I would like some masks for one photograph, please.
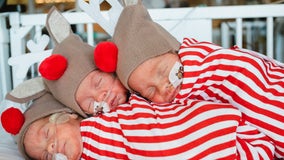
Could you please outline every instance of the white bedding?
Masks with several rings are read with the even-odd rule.
[[[24,160],[24,159],[19,152],[17,148],[17,145],[14,140],[12,136],[5,131],[2,126],[2,122],[0,128],[0,160]],[[0,115],[2,115],[2,113],[6,108],[10,106],[11,103],[6,101],[2,101],[0,104]]]

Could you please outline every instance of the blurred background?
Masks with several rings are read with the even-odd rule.
[[[56,6],[61,12],[69,12],[80,11],[77,0],[0,0],[0,12],[18,12],[24,14],[28,14],[47,13],[52,6]],[[284,0],[142,0],[145,6],[150,9],[155,8],[169,8],[192,7],[205,7],[214,6],[243,5],[266,4],[273,4],[284,3]],[[244,22],[245,23],[253,24],[249,30],[254,36],[251,37],[249,41],[244,41],[243,47],[261,52],[266,50],[265,45],[265,33],[264,35],[266,29],[262,23],[266,23],[264,19],[245,19]],[[220,29],[222,24],[225,24],[230,32],[235,30],[235,28],[233,20],[227,19],[222,19],[218,20],[214,20],[212,24],[213,26],[213,42],[221,45],[221,31]],[[94,39],[96,43],[106,40],[110,38],[108,34],[97,24],[93,24],[94,32]],[[86,40],[86,36],[83,30],[86,30],[86,26],[79,25],[75,26],[71,25],[74,32],[79,33],[83,40]],[[106,0],[99,0],[102,2],[100,6],[101,10],[109,10],[111,6],[110,6]],[[279,31],[278,33],[283,34],[283,20],[274,22],[280,24],[275,26],[277,26]],[[231,43],[234,44],[234,34],[232,34]],[[84,0],[88,2],[90,0]],[[47,33],[44,30],[43,33]]]
[[[76,0],[0,0],[0,11],[3,12],[12,11],[16,11],[28,13],[43,13],[47,12],[50,7],[51,6],[56,5],[61,11],[72,10],[77,8],[76,4]],[[143,0],[143,2],[147,8],[168,8],[185,7],[206,6],[211,6],[234,5],[238,5],[259,4],[276,3],[280,1],[278,0]],[[102,8],[103,8],[107,9],[109,6],[107,2],[106,2],[102,4]]]
[[[18,12],[24,14],[28,14],[47,13],[52,6],[56,6],[61,12],[69,12],[80,11],[77,0],[0,0],[0,12]],[[284,3],[284,0],[141,0],[147,8],[168,8],[191,7],[200,7],[217,6],[240,5],[268,4],[277,4]],[[248,23],[253,24],[250,28],[250,32],[254,35],[249,41],[244,41],[243,46],[246,48],[256,50],[261,52],[265,50],[265,33],[264,35],[266,29],[262,23],[266,23],[264,19],[247,19],[243,21]],[[212,26],[213,24],[213,42],[221,45],[221,33],[220,29],[222,24],[227,26],[230,32],[235,30],[234,22],[229,19],[214,20]],[[94,39],[96,43],[110,38],[108,34],[97,24],[94,24]],[[86,40],[86,36],[83,31],[87,27],[83,26],[75,26],[71,25],[74,32],[79,33],[83,40]],[[100,6],[101,10],[109,10],[111,6],[110,6],[106,0],[99,0],[102,2]],[[278,28],[280,35],[284,34],[283,23],[283,19],[279,21],[274,22],[280,24],[275,26],[277,26],[276,31]],[[234,44],[234,34],[232,34],[231,43]],[[9,28],[9,24],[7,23],[7,28]],[[88,2],[90,0],[84,0]],[[46,33],[45,31],[42,32]]]
[[[39,25],[31,28],[32,32],[25,32],[30,26],[21,26],[17,20],[20,15],[31,14],[38,14],[47,13],[53,5],[62,12],[73,12],[80,11],[78,4],[78,0],[0,0],[0,30],[0,56],[0,69],[1,73],[0,80],[0,101],[11,88],[11,78],[10,67],[7,63],[7,59],[11,56],[11,50],[17,50],[18,53],[27,53],[28,49],[25,45],[24,40],[28,40],[32,39],[36,41],[41,37],[41,34],[48,34],[45,27]],[[270,4],[277,4],[284,3],[284,0],[142,0],[145,6],[150,9],[157,8],[172,8],[189,7],[193,10],[198,7],[224,6],[243,5]],[[266,31],[268,30],[266,26],[266,18],[247,18],[242,20],[243,25],[242,32],[242,47],[262,53],[265,53],[267,49],[266,45],[267,41]],[[228,48],[235,44],[236,30],[236,23],[235,19],[214,19],[212,23],[210,23],[212,30],[212,41],[217,44],[221,45]],[[92,45],[94,45],[101,41],[107,40],[111,37],[96,23],[87,26],[86,24],[81,24],[71,25],[73,32],[79,35],[85,41],[92,38]],[[274,34],[273,39],[276,43],[273,49],[277,59],[284,62],[284,50],[283,46],[284,42],[284,18],[281,17],[273,20]],[[101,10],[109,10],[111,7],[106,0],[97,0],[101,2],[100,6]],[[24,37],[20,37],[13,29],[20,29],[25,33]],[[12,41],[20,44],[23,46],[12,46]],[[93,32],[88,36],[86,31],[91,28]],[[28,73],[32,77],[34,72],[32,71]],[[3,79],[3,73],[5,73],[7,79]],[[223,37],[222,35],[227,35],[225,40]],[[252,9],[251,14],[255,13]],[[30,23],[31,19],[26,20]],[[35,70],[36,66],[31,70]],[[240,13],[236,12],[237,16]],[[10,83],[8,85],[4,83]],[[199,26],[194,28],[199,28]]]
[[[0,12],[17,12],[29,14],[42,13],[47,13],[51,6],[56,6],[61,12],[68,11],[66,12],[78,11],[80,10],[77,4],[77,0],[0,0]],[[266,4],[273,3],[283,3],[284,0],[142,0],[144,4],[147,8],[168,8],[191,7],[198,7],[215,6],[238,5]],[[99,25],[95,24],[94,29],[95,33],[94,38],[97,42],[99,41],[108,39],[109,37]],[[107,10],[111,7],[106,1],[100,0],[102,1],[101,6],[101,10]],[[213,22],[213,28],[219,28],[221,23],[225,21],[217,20]],[[219,44],[220,42],[219,33],[214,33],[216,34],[214,42]],[[76,33],[76,28],[74,25],[73,28]],[[84,39],[84,35],[81,35],[83,39]],[[231,20],[227,20],[228,22]],[[218,30],[215,31],[218,32]],[[84,0],[87,1],[89,0]]]

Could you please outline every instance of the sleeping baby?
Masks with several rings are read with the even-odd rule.
[[[183,104],[162,106],[152,105],[144,99],[138,96],[133,95],[128,104],[124,104],[117,107],[116,111],[105,113],[99,116],[91,117],[83,119],[68,107],[66,107],[55,99],[51,94],[46,93],[34,100],[32,104],[24,113],[25,120],[18,135],[18,146],[20,151],[26,159],[58,160],[101,159],[207,159],[246,159],[248,155],[259,158],[272,159],[274,152],[274,148],[266,136],[258,132],[255,128],[243,124],[241,120],[241,113],[234,107],[229,104],[223,104],[203,101],[191,100],[184,101]],[[3,114],[8,113],[4,111]]]
[[[47,90],[51,92],[55,98],[65,105],[71,108],[82,116],[86,117],[91,115],[95,115],[115,109],[118,104],[121,104],[127,101],[128,92],[118,79],[114,73],[106,72],[99,70],[94,60],[94,52],[96,48],[82,41],[82,40],[79,36],[72,33],[71,27],[67,20],[63,16],[55,7],[52,7],[47,16],[46,27],[51,37],[56,45],[52,52],[51,56],[46,58],[39,66],[39,70],[45,82]],[[114,53],[117,50],[116,46],[110,42],[101,42],[105,45],[104,47],[112,48]],[[110,54],[109,52],[104,54]]]
[[[138,3],[138,4],[126,7],[122,12],[117,23],[114,34],[113,39],[118,48],[117,74],[123,85],[131,91],[142,96],[155,104],[179,103],[185,99],[202,100],[221,103],[228,103],[238,108],[242,113],[242,117],[246,124],[252,125],[271,139],[276,147],[276,156],[279,158],[284,158],[284,73],[284,65],[259,53],[235,47],[227,49],[209,42],[200,42],[192,38],[185,38],[181,44],[168,32],[157,23],[153,22],[147,10],[143,5]]]

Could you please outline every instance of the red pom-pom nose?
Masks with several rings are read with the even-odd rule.
[[[108,41],[103,41],[105,42],[101,42],[98,44],[97,45],[94,51],[94,60],[97,67],[101,70],[105,72],[115,72],[117,64],[117,59],[118,49],[116,45],[112,42]]]
[[[61,55],[57,54],[54,54],[48,57],[44,60],[42,62],[39,67],[39,71],[43,77],[49,80],[56,80],[60,78],[63,74],[65,71],[67,67],[67,62],[66,58]]]
[[[21,111],[17,108],[11,107],[3,112],[1,118],[1,122],[3,127],[6,131],[6,132],[10,133],[14,135],[18,134],[24,122],[24,116]]]

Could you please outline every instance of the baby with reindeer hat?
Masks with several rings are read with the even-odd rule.
[[[68,109],[49,95],[43,94],[44,91],[39,94],[31,107],[25,113],[26,120],[21,132],[19,147],[27,157],[37,159],[51,159],[52,157],[74,159],[78,159],[78,154],[83,159],[150,159],[152,158],[157,159],[161,158],[168,159],[201,159],[205,158],[215,159],[224,158],[235,159],[240,158],[249,153],[244,151],[242,147],[249,148],[252,153],[258,153],[260,148],[265,148],[266,152],[260,155],[272,158],[274,153],[274,147],[269,140],[264,134],[260,133],[253,127],[244,124],[241,118],[241,114],[236,108],[229,104],[205,101],[185,99],[179,103],[165,104],[159,104],[151,103],[145,99],[133,94],[130,98],[129,103],[125,104],[119,105],[115,111],[81,120],[80,116],[74,114],[73,111]],[[16,88],[8,97],[18,100],[17,95],[23,92],[17,92]],[[35,133],[42,134],[41,139],[33,140],[29,140]],[[127,13],[129,9],[142,6],[138,5],[125,6],[123,12]],[[50,105],[60,108],[59,114],[55,113]],[[40,111],[33,114],[38,116],[28,116],[28,113],[33,113],[33,111]],[[43,86],[40,78],[36,81]],[[72,132],[73,137],[65,133]],[[36,107],[42,107],[45,109],[40,109]],[[49,100],[45,101],[45,97]]]
[[[41,159],[45,160],[52,159],[61,160],[74,159],[80,159],[82,148],[81,136],[79,132],[80,128],[79,124],[82,117],[69,107],[66,107],[55,99],[50,93],[46,91],[43,81],[41,77],[37,77],[23,82],[7,94],[6,98],[11,101],[22,104],[26,104],[27,108],[22,115],[21,111],[16,107],[10,107],[3,112],[1,116],[1,122],[5,130],[15,136],[19,151],[26,160],[33,159]],[[58,137],[54,135],[60,135]]]
[[[25,81],[10,92],[8,98],[13,101],[21,103],[26,103],[32,100],[31,104],[22,115],[18,109],[13,107],[9,108],[2,113],[1,120],[4,129],[8,132],[16,136],[18,147],[25,159],[60,160],[99,159],[198,159],[208,159],[206,158],[218,159],[222,158],[235,159],[242,157],[242,149],[237,146],[236,142],[243,145],[248,145],[251,151],[256,151],[265,144],[265,148],[270,150],[268,157],[273,157],[273,145],[269,143],[269,139],[264,135],[258,132],[253,127],[244,125],[241,120],[241,114],[236,108],[229,104],[223,104],[203,101],[191,100],[184,101],[184,105],[176,104],[161,106],[152,105],[146,100],[138,96],[133,95],[130,100],[130,104],[119,105],[115,111],[102,114],[84,119],[72,109],[63,105],[44,89],[44,85],[41,77]],[[259,146],[254,142],[262,142]],[[37,89],[29,86],[39,86]],[[15,121],[21,119],[21,122]]]
[[[19,146],[23,146],[22,151],[27,157],[36,159],[57,157],[58,158],[78,159],[76,155],[67,155],[71,152],[66,151],[69,147],[66,145],[71,145],[71,138],[75,139],[74,144],[78,147],[75,151],[71,149],[73,154],[81,152],[81,159],[104,159],[108,158],[119,159],[149,159],[153,158],[180,159],[199,159],[211,157],[212,159],[225,158],[233,159],[240,158],[245,154],[243,148],[238,148],[245,146],[257,154],[259,148],[266,148],[266,156],[272,158],[274,153],[274,147],[268,138],[251,126],[246,126],[241,119],[241,114],[236,108],[229,104],[186,99],[177,103],[163,105],[161,104],[150,103],[146,100],[136,95],[132,95],[128,104],[119,105],[115,112],[106,113],[99,116],[89,118],[82,120],[72,113],[72,110],[67,110],[60,114],[53,115],[54,112],[49,113],[44,110],[40,109],[44,114],[38,113],[35,115],[42,115],[35,120],[29,121],[27,117],[25,122],[27,127],[21,128],[25,132],[20,132],[22,141],[20,141]],[[26,139],[28,133],[42,133],[39,131],[46,131],[42,137],[43,140],[32,141]],[[43,106],[48,109],[48,103],[37,103],[35,101],[33,106]],[[122,12],[126,12],[133,7],[137,7],[137,5],[132,6],[127,6]],[[70,137],[64,133],[71,131],[74,136]],[[45,124],[49,126],[45,130],[40,128]],[[48,145],[44,145],[46,148],[39,146],[48,143],[46,141],[53,142]],[[71,128],[62,131],[65,125]],[[78,132],[81,133],[82,139],[79,140]],[[44,99],[45,96],[40,96],[37,100]],[[63,105],[57,101],[55,105],[61,105],[65,109]],[[16,99],[15,94],[8,96]],[[30,113],[35,107],[30,107]],[[254,142],[263,142],[259,145]],[[77,144],[82,141],[82,145]],[[48,102],[54,100],[49,99]],[[68,123],[72,121],[72,125]],[[36,150],[37,148],[42,150]]]
[[[43,78],[47,88],[53,95],[58,100],[65,105],[73,108],[78,113],[84,117],[88,115],[95,115],[115,109],[116,106],[127,101],[128,92],[123,86],[114,73],[108,72],[108,68],[112,68],[109,65],[105,72],[98,69],[98,64],[94,60],[95,52],[105,52],[107,47],[107,52],[103,54],[111,54],[118,51],[116,47],[112,42],[102,42],[96,46],[96,48],[82,41],[80,37],[72,33],[70,25],[61,13],[53,6],[48,13],[46,23],[46,27],[55,44],[55,46],[51,56],[46,58],[39,66],[39,70]]]
[[[279,159],[284,157],[284,64],[255,52],[239,48],[235,46],[230,49],[225,49],[217,45],[210,42],[200,42],[192,38],[184,38],[183,42],[179,43],[172,35],[152,20],[146,8],[139,1],[138,4],[123,10],[116,26],[112,41],[118,46],[118,59],[116,72],[123,85],[129,90],[142,96],[155,104],[160,104],[179,103],[186,99],[202,100],[223,103],[228,103],[235,106],[242,112],[245,122],[255,127],[260,131],[270,137],[276,148],[276,155]]]

